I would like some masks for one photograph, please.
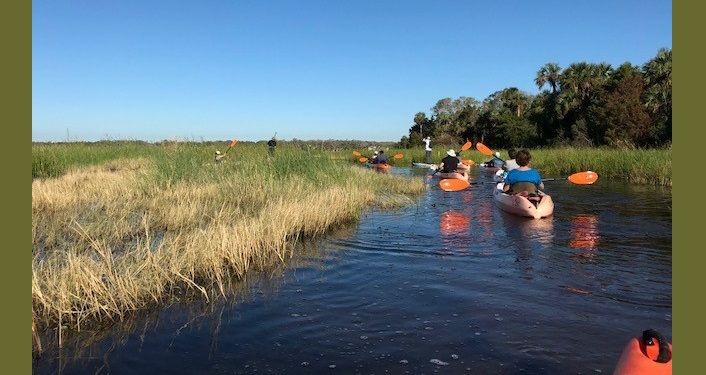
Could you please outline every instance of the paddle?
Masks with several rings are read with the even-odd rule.
[[[479,151],[485,155],[490,156],[492,157],[491,162],[493,159],[497,159],[501,161],[504,168],[505,164],[505,161],[496,156],[494,152],[489,148],[483,144],[479,142],[476,145],[476,147]],[[487,162],[485,162],[480,165],[486,165]]]
[[[360,157],[361,155],[361,153],[357,151],[353,151],[352,154],[355,156]]]
[[[598,174],[592,171],[587,171],[583,172],[578,172],[568,176],[564,178],[554,178],[542,179],[542,181],[568,180],[575,184],[584,185],[588,185],[592,184],[596,182],[598,178]]]
[[[396,154],[392,157],[395,159],[399,159],[403,158],[403,154],[399,153],[397,154]]]
[[[458,191],[465,189],[471,185],[468,181],[452,178],[448,179],[442,179],[439,183],[441,189],[445,191],[449,191],[453,192]]]
[[[477,144],[476,142],[476,149],[485,155],[490,156],[494,156],[493,151],[486,146],[482,143],[478,142]]]
[[[234,139],[231,143],[229,147],[224,154],[225,155],[227,154],[230,149],[234,147],[234,146],[237,142],[237,139]]]
[[[368,158],[366,157],[362,157],[358,159],[360,162],[364,163],[368,161]]]
[[[542,179],[542,181],[547,181],[568,180],[574,184],[585,185],[593,184],[598,178],[598,174],[591,171],[587,171],[583,172],[578,172],[563,178],[554,178]],[[440,181],[440,187],[445,191],[460,191],[472,185],[481,184],[497,184],[497,182],[489,181],[478,181],[470,182],[457,179],[444,179]]]

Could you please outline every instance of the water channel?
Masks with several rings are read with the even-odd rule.
[[[555,200],[554,216],[546,219],[525,219],[503,213],[493,204],[491,183],[478,183],[461,192],[443,192],[438,186],[438,180],[428,180],[430,187],[416,203],[400,210],[366,212],[359,224],[335,231],[325,238],[302,244],[300,254],[280,274],[252,278],[242,293],[229,300],[196,305],[176,304],[128,323],[117,324],[113,332],[92,341],[83,336],[74,339],[87,345],[70,345],[61,350],[49,347],[43,356],[33,362],[34,374],[431,374],[611,374],[628,339],[651,327],[672,338],[672,189],[599,179],[595,185],[583,186],[560,180],[545,182],[546,190]],[[424,169],[394,168],[391,172],[426,179]],[[474,181],[491,181],[491,176],[475,172]]]

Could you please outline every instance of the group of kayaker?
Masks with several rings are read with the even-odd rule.
[[[525,149],[517,150],[511,147],[508,151],[509,159],[505,160],[501,159],[499,152],[495,152],[491,160],[481,163],[480,166],[501,168],[503,171],[503,191],[511,194],[524,193],[522,194],[536,195],[539,190],[544,190],[544,185],[540,174],[537,170],[530,167],[531,153]],[[449,149],[437,168],[442,173],[449,173],[458,172],[459,167],[462,163],[460,158],[453,149]],[[428,163],[430,163],[430,155],[431,151],[430,142],[430,137],[423,138]]]

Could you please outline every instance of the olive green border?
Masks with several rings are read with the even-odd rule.
[[[31,74],[31,1],[12,1],[3,3],[0,33],[2,40],[2,95],[2,121],[3,137],[2,158],[5,171],[3,181],[3,234],[2,249],[4,262],[1,277],[5,300],[2,312],[4,325],[2,343],[3,373],[23,374],[31,372],[31,322],[30,307],[22,307],[23,300],[31,305],[31,250],[26,250],[25,246],[31,247],[30,241],[31,219],[31,190],[25,185],[31,178],[31,149],[22,142],[31,143]],[[29,164],[22,164],[22,154],[30,156]],[[26,280],[26,289],[20,285]]]
[[[703,65],[701,57],[701,33],[696,26],[701,25],[704,5],[694,2],[679,1],[673,3],[673,15],[674,87],[674,122],[678,124],[673,133],[673,310],[673,340],[676,346],[675,367],[678,373],[688,373],[690,368],[696,369],[702,343],[698,339],[697,329],[702,313],[697,302],[703,294],[701,286],[705,282],[700,279],[704,256],[703,246],[697,237],[703,221],[702,215],[696,218],[698,208],[686,201],[685,169],[699,164],[700,141],[706,126],[698,120],[697,111],[704,108],[701,75],[696,69],[697,64]],[[28,311],[20,306],[26,298],[31,305],[31,293],[24,289],[15,287],[25,278],[31,288],[31,251],[22,250],[28,239],[31,226],[31,188],[27,189],[23,181],[31,172],[31,152],[21,143],[28,140],[31,145],[31,77],[31,20],[32,1],[13,1],[3,5],[3,55],[10,58],[3,59],[4,80],[3,101],[4,132],[9,136],[1,151],[8,171],[3,225],[8,235],[4,243],[4,255],[9,261],[1,272],[6,296],[6,307],[2,309],[5,325],[2,349],[5,373],[31,373],[31,335],[22,322]],[[28,152],[30,161],[27,165],[20,162],[23,152]],[[645,20],[645,27],[649,27],[649,20]]]
[[[704,251],[703,243],[697,237],[703,230],[703,214],[696,216],[698,207],[693,206],[697,201],[687,201],[686,196],[687,192],[685,182],[686,168],[700,162],[699,152],[703,150],[698,141],[702,139],[704,126],[698,121],[697,112],[705,107],[701,99],[703,95],[702,74],[695,69],[699,65],[703,65],[702,54],[699,47],[701,30],[695,26],[703,24],[703,6],[696,2],[673,2],[673,122],[677,124],[673,129],[673,204],[672,279],[673,293],[672,316],[672,340],[676,348],[674,365],[677,373],[697,373],[698,362],[703,344],[698,338],[703,312],[699,307],[703,294],[702,284]]]

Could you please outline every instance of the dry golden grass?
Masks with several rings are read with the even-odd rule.
[[[250,270],[264,270],[274,263],[282,263],[292,257],[293,244],[301,239],[320,235],[338,225],[356,220],[364,208],[376,204],[383,207],[401,206],[410,202],[409,196],[421,193],[425,188],[424,181],[380,174],[352,167],[343,181],[323,187],[305,176],[294,175],[282,180],[265,175],[234,174],[226,178],[193,181],[183,180],[167,183],[150,177],[151,161],[143,159],[122,159],[96,167],[73,170],[58,179],[34,180],[32,186],[32,220],[33,254],[32,269],[33,333],[40,327],[58,326],[79,329],[122,319],[126,313],[163,302],[186,290],[199,293],[207,300],[226,294],[231,282],[243,278]]]

